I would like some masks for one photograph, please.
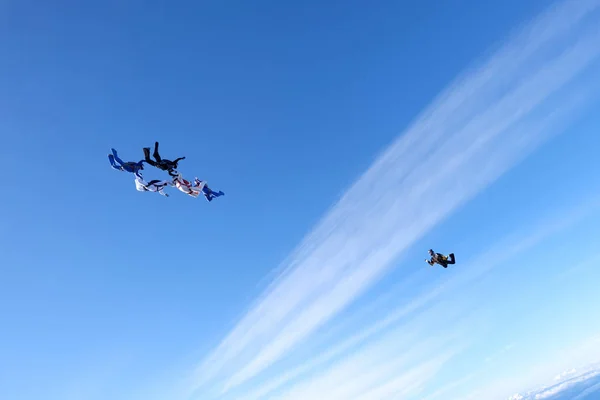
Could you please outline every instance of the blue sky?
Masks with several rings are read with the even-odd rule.
[[[368,2],[53,2],[8,0],[0,3],[0,111],[6,183],[0,206],[2,255],[0,293],[0,397],[10,399],[175,399],[374,399],[499,398],[544,382],[564,370],[599,360],[600,322],[590,317],[597,309],[600,205],[598,112],[598,1],[571,2],[545,16],[549,1],[481,3],[476,1]],[[227,195],[210,203],[171,190],[171,197],[136,192],[132,175],[110,169],[106,155],[115,146],[124,160],[136,160],[158,139],[165,158],[186,157],[179,167],[186,178],[197,176]],[[457,264],[446,270],[423,263],[429,248],[456,254]],[[145,178],[164,178],[162,171],[146,168]]]

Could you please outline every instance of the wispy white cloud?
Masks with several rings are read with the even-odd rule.
[[[329,362],[334,361],[354,353],[362,348],[370,339],[378,338],[380,344],[382,340],[381,336],[384,332],[389,332],[384,336],[397,343],[400,343],[408,348],[422,339],[426,332],[435,331],[439,325],[445,323],[449,326],[463,313],[463,309],[455,307],[456,302],[445,303],[429,309],[423,312],[411,320],[410,326],[404,326],[401,331],[398,327],[398,322],[403,318],[424,307],[441,293],[438,289],[424,294],[405,305],[399,307],[369,327],[344,339],[339,340],[324,353],[306,361],[297,367],[288,371],[263,385],[253,392],[245,392],[242,397],[245,400],[251,400],[260,399],[287,383],[305,374],[313,372]],[[387,356],[391,353],[386,351]],[[361,363],[363,369],[365,364]],[[452,335],[448,333],[447,337]]]
[[[458,379],[452,381],[434,390],[425,397],[421,398],[420,400],[448,399],[448,393],[472,381],[485,371],[490,369],[493,362],[496,359],[501,355],[507,353],[515,347],[515,343],[511,343],[502,347],[485,358],[484,364],[473,368],[473,372],[467,374]]]
[[[567,1],[542,16],[513,37],[481,66],[470,71],[446,90],[398,140],[389,147],[346,193],[282,266],[283,271],[219,345],[197,368],[189,393],[208,385],[218,392],[225,393],[251,380],[288,354],[367,290],[399,259],[406,250],[433,227],[507,171],[553,135],[561,132],[561,127],[573,117],[578,107],[585,104],[592,89],[574,80],[588,69],[600,54],[600,25],[594,17],[600,1]]]
[[[442,399],[447,398],[445,395],[452,390],[468,382],[473,380],[477,375],[477,373],[471,373],[459,379],[451,382],[437,389],[436,390],[420,400],[425,400]]]
[[[428,358],[424,358],[420,357],[419,360],[428,360],[423,362],[416,361],[416,366],[402,372],[403,373],[391,375],[391,379],[373,385],[370,390],[362,392],[358,391],[349,395],[346,399],[353,400],[370,400],[389,399],[406,398],[406,396],[413,396],[421,392],[425,383],[438,373],[443,366],[456,354],[460,352],[460,348],[454,348],[443,352],[433,354]],[[378,375],[378,369],[372,372]]]
[[[574,398],[571,400],[581,400],[588,399],[592,398],[589,396],[594,393],[597,397],[600,392],[600,383],[597,384],[592,386],[580,393]],[[596,374],[596,375],[600,374],[599,370]]]
[[[576,384],[585,381],[591,377],[588,375],[584,375],[567,381],[564,381],[549,388],[539,391],[535,395],[535,400],[549,399],[553,397],[571,387]],[[594,376],[600,373],[600,372],[597,372],[592,375]]]
[[[534,360],[526,365],[514,365],[510,379],[504,376],[475,388],[467,395],[461,396],[460,400],[487,398],[494,400],[515,399],[531,399],[530,395],[534,394],[533,398],[542,393],[550,394],[564,390],[565,386],[553,379],[558,371],[563,371],[568,368],[576,368],[581,373],[600,371],[600,334],[595,334],[575,344],[570,345],[558,351],[546,355],[543,360]]]
[[[338,337],[336,342],[325,352],[307,360],[295,368],[286,370],[278,376],[258,386],[254,391],[244,391],[238,400],[254,400],[271,398],[288,400],[287,396],[268,396],[286,385],[285,394],[296,393],[300,388],[312,385],[315,380],[329,383],[328,390],[321,384],[319,389],[330,395],[340,383],[323,376],[326,364],[333,368],[351,358],[364,374],[370,371],[381,377],[386,364],[394,361],[396,357],[390,342],[400,343],[406,346],[400,353],[416,348],[421,359],[427,359],[432,353],[421,349],[432,348],[428,342],[431,331],[449,337],[458,332],[462,339],[485,331],[486,314],[477,309],[467,289],[477,284],[477,280],[500,265],[506,267],[507,261],[516,258],[553,235],[561,232],[600,208],[598,198],[576,204],[569,210],[561,210],[560,216],[542,216],[539,223],[515,233],[477,255],[435,286],[423,288],[418,296],[390,311],[382,318],[358,332]],[[360,360],[360,354],[369,355],[373,353],[370,346],[383,346],[386,350],[379,365]],[[476,374],[459,379],[429,395],[426,399],[434,399],[450,390],[471,380]],[[511,342],[489,356],[496,357],[513,349],[515,345]],[[457,350],[457,346],[449,345],[436,348],[442,352]],[[361,379],[353,374],[343,377],[348,382]],[[408,373],[407,369],[396,366],[396,375]],[[478,367],[478,372],[490,369],[491,362]]]
[[[397,327],[376,340],[353,350],[328,368],[316,370],[311,379],[306,379],[290,387],[282,393],[270,398],[284,400],[297,400],[309,398],[318,398],[326,393],[328,399],[347,400],[357,398],[372,398],[367,394],[379,393],[388,390],[414,374],[415,370],[420,371],[420,380],[431,375],[466,344],[472,318],[464,317],[453,323],[452,318],[455,313],[449,313],[445,319],[440,317],[439,309],[407,327]],[[439,323],[445,323],[450,327],[442,333],[433,328]],[[422,363],[423,358],[433,360],[431,363]],[[448,312],[453,308],[439,306]],[[424,369],[430,372],[424,375]],[[437,322],[435,318],[442,318]]]

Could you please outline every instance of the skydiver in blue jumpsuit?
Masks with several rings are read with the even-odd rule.
[[[207,184],[205,181],[202,181],[197,178],[195,178],[194,182],[197,187],[202,187],[202,191],[205,197],[209,202],[213,200],[214,198],[219,197],[224,195],[224,192],[220,191],[216,192],[211,189]]]
[[[138,177],[142,178],[140,170],[143,170],[145,168],[143,166],[144,160],[137,162],[125,162],[119,158],[116,150],[113,148],[111,148],[112,154],[108,154],[109,161],[113,169],[120,171],[128,172],[133,173]]]

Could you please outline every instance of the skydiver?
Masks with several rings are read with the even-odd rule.
[[[178,162],[185,159],[185,157],[180,157],[172,161],[167,159],[163,159],[160,155],[158,150],[159,142],[155,142],[155,145],[153,155],[156,161],[152,160],[150,157],[150,148],[148,147],[143,148],[145,159],[147,163],[164,171],[167,171],[172,178],[177,176],[177,172],[175,171],[178,167]]]
[[[187,194],[193,197],[198,197],[200,193],[200,190],[193,190],[193,187],[191,183],[185,179],[184,179],[180,173],[179,173],[174,177],[173,181],[173,185],[182,192]]]
[[[108,154],[109,161],[113,169],[126,172],[134,173],[137,177],[142,178],[140,170],[142,170],[145,168],[143,166],[144,160],[137,162],[125,162],[120,159],[118,155],[116,150],[113,148],[111,148],[112,154]],[[119,164],[117,166],[116,162]]]
[[[164,192],[164,188],[167,186],[172,186],[173,184],[169,181],[152,180],[147,183],[140,177],[136,176],[135,182],[137,190],[143,192],[149,191],[150,192],[157,192],[165,197],[169,197],[169,194]]]
[[[441,265],[442,267],[446,268],[451,264],[455,264],[455,258],[454,253],[450,253],[447,257],[439,253],[435,253],[432,249],[429,250],[429,254],[431,257],[431,259],[425,259],[425,260],[428,264],[432,266],[436,263]]]
[[[206,181],[201,181],[197,178],[195,178],[194,183],[195,183],[195,187],[200,187],[204,195],[209,202],[213,200],[215,197],[219,197],[224,195],[225,194],[221,191],[217,192],[214,191],[208,186]]]
[[[208,186],[205,181],[201,181],[197,178],[194,179],[194,184],[184,179],[179,172],[173,180],[173,184],[181,191],[195,198],[199,196],[201,192],[208,201],[212,201],[214,197],[219,197],[225,194],[222,191],[216,192],[212,191]]]

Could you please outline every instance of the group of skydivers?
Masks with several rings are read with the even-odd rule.
[[[158,150],[159,143],[155,141],[155,145],[153,154],[154,160],[150,158],[150,147],[143,148],[144,158],[137,162],[125,162],[120,159],[115,148],[111,149],[112,154],[108,155],[109,161],[111,165],[115,170],[133,173],[135,177],[136,190],[144,192],[146,191],[153,192],[157,192],[164,196],[170,196],[164,192],[164,188],[168,186],[175,186],[182,192],[194,197],[203,194],[208,201],[212,201],[215,197],[219,197],[224,195],[223,191],[216,192],[209,188],[206,182],[195,178],[193,183],[185,180],[177,170],[179,162],[185,159],[185,157],[179,157],[172,161],[161,157]],[[140,171],[144,169],[144,162],[161,170],[165,171],[171,176],[172,180],[152,180],[149,182],[145,182]],[[424,259],[430,265],[438,264],[445,268],[451,264],[455,264],[455,257],[452,252],[448,256],[429,250],[430,259]]]
[[[173,161],[161,157],[158,150],[159,143],[155,141],[155,145],[153,154],[154,160],[150,157],[150,147],[143,148],[144,158],[137,162],[130,161],[126,162],[120,159],[116,150],[113,148],[108,156],[110,164],[115,170],[132,173],[135,175],[136,190],[144,192],[157,192],[166,197],[170,195],[164,192],[164,188],[168,186],[175,187],[184,193],[196,198],[201,194],[209,201],[224,195],[222,191],[215,192],[208,186],[206,181],[202,181],[197,178],[192,182],[187,181],[177,170],[179,162],[186,158],[182,157],[177,158]],[[143,179],[141,171],[144,169],[144,162],[161,170],[166,171],[172,179],[170,180],[152,180],[148,183]]]

